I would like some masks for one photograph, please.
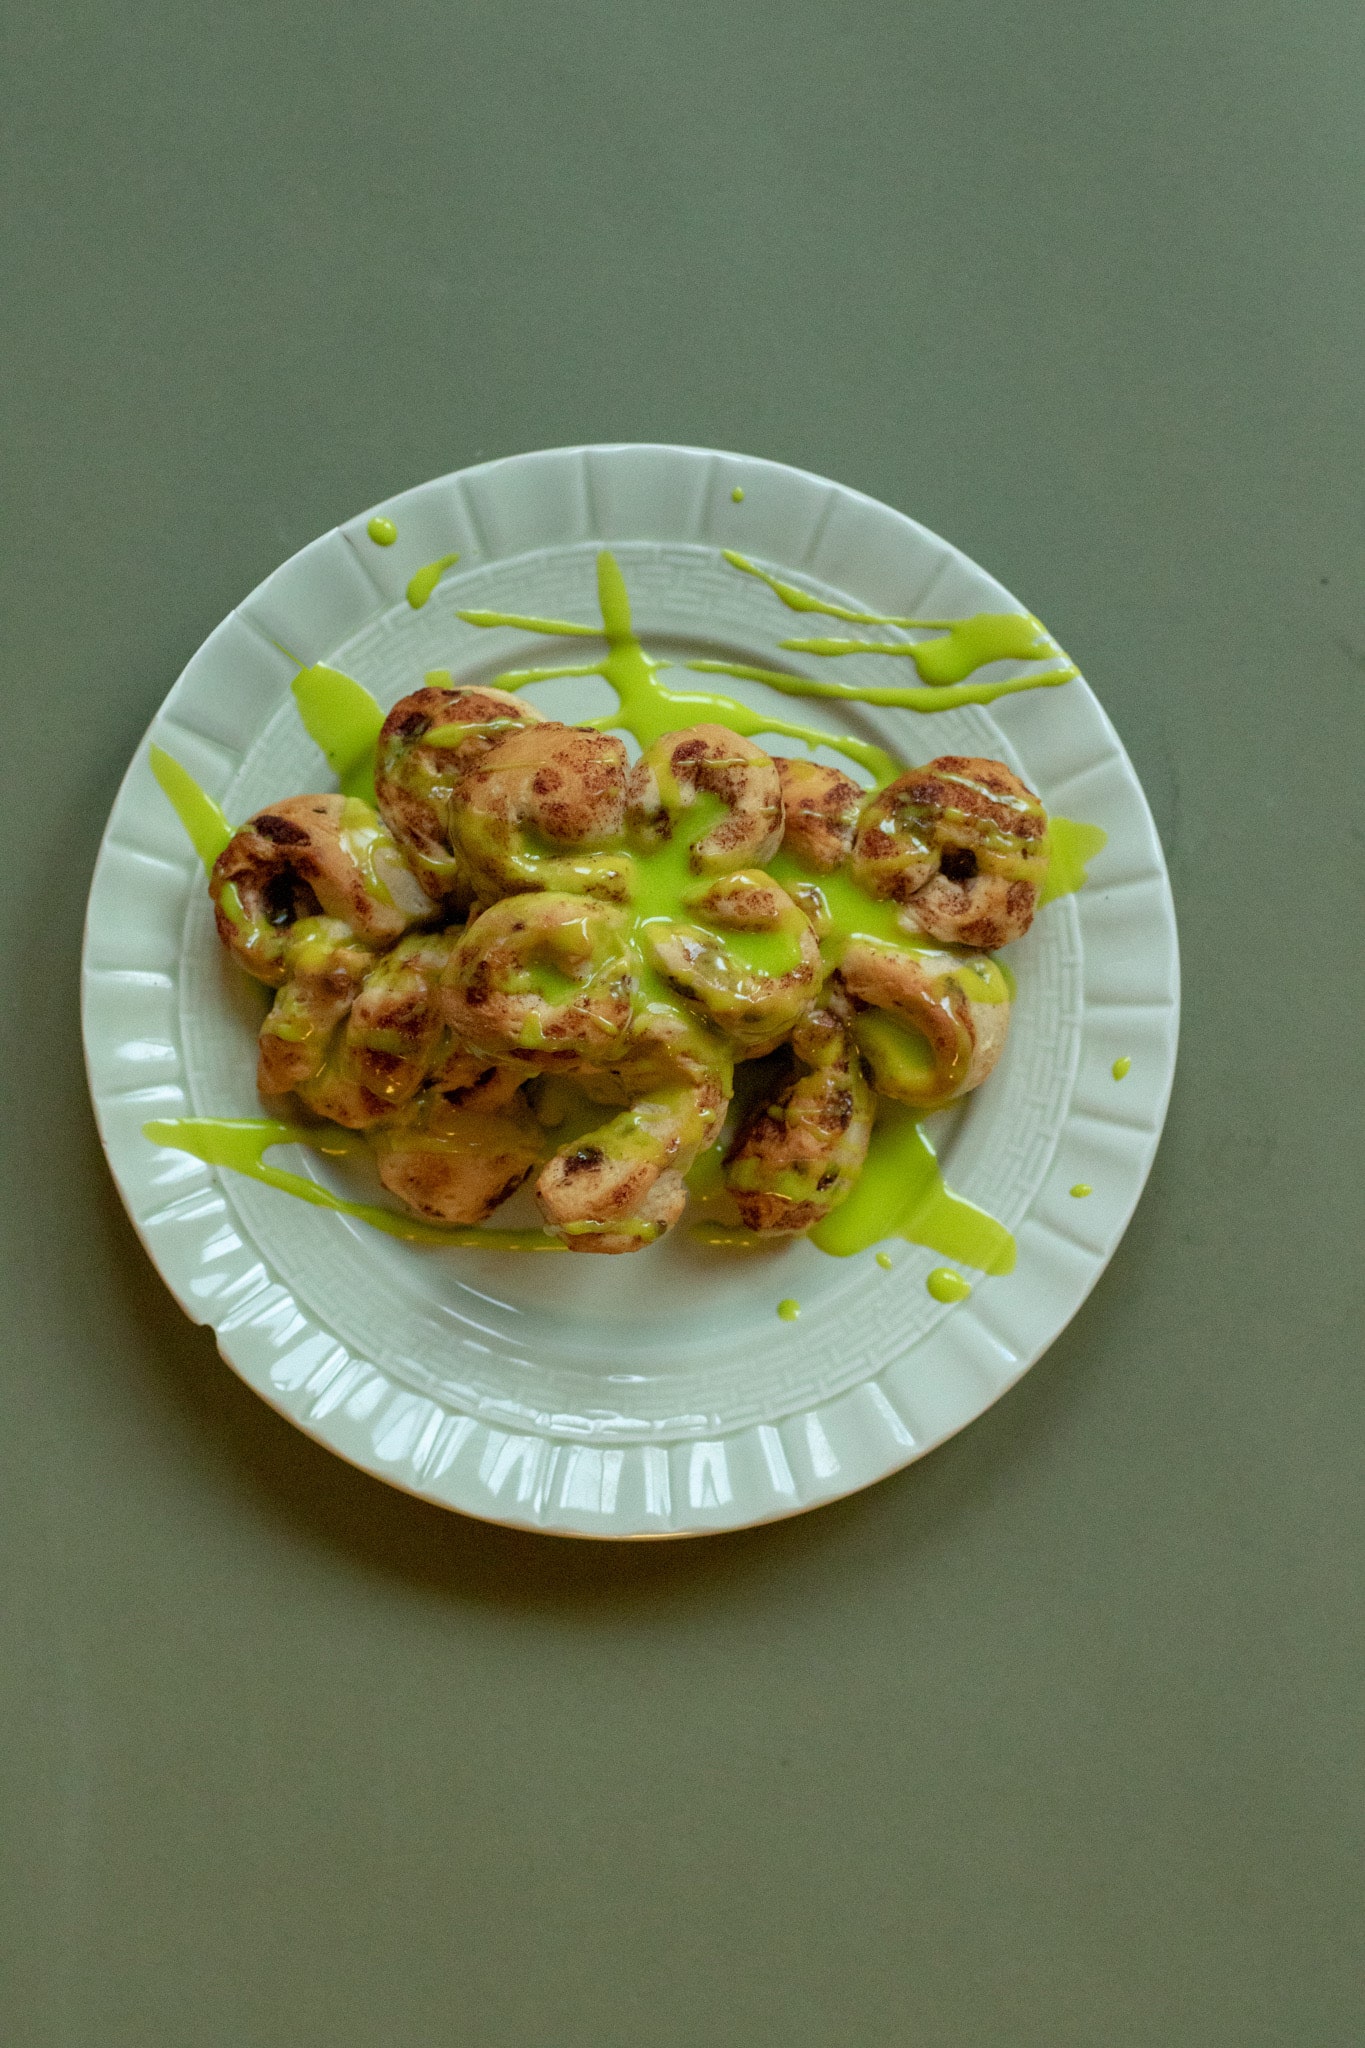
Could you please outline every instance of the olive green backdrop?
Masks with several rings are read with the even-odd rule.
[[[1359,1240],[1359,820],[1365,613],[1360,544],[1364,16],[1350,0],[1056,0],[450,0],[17,2],[7,13],[3,446],[4,931],[3,1720],[6,1969],[0,2035],[18,2048],[998,2048],[1356,2048],[1361,1764]],[[118,778],[158,701],[209,628],[288,552],[383,494],[488,455],[591,439],[669,439],[741,449],[823,471],[916,514],[999,573],[1083,661],[1148,787],[1174,872],[1188,985],[1183,1057],[1163,1152],[1125,1246],[1076,1322],[1014,1394],[929,1461],[846,1503],[768,1531],[660,1548],[601,1548],[501,1533],[401,1498],[310,1445],[243,1390],[160,1288],[107,1182],[86,1103],[77,1029],[77,949],[88,873]]]

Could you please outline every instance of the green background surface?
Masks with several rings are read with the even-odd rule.
[[[1359,1165],[1360,862],[1363,16],[1348,0],[1013,4],[553,0],[19,5],[6,11],[3,488],[5,1287],[3,1414],[4,2040],[16,2048],[691,2048],[959,2048],[1357,2048],[1361,1791]],[[481,1527],[387,1491],[302,1438],[242,1388],[164,1292],[123,1217],[92,1132],[77,1039],[77,948],[88,876],[117,780],[158,701],[210,627],[286,554],[377,497],[485,456],[591,439],[663,439],[741,449],[831,474],[915,514],[1001,575],[1075,652],[1123,733],[1159,818],[1180,914],[1188,1007],[1173,1110],[1151,1185],[1109,1274],[1045,1360],[983,1420],[925,1462],[851,1501],[773,1529],[657,1549],[575,1545]]]

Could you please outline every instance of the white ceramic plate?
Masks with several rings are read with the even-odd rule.
[[[921,1455],[982,1412],[1036,1359],[1077,1310],[1115,1249],[1148,1176],[1169,1096],[1177,1037],[1178,947],[1164,859],[1140,785],[1113,729],[1083,680],[933,716],[780,698],[760,685],[704,679],[783,716],[877,739],[911,762],[951,751],[999,756],[1016,767],[1053,810],[1101,824],[1110,837],[1082,893],[1050,904],[1011,955],[1020,989],[1007,1056],[986,1088],[935,1130],[948,1184],[1001,1218],[1019,1239],[1018,1268],[944,1307],[925,1290],[936,1255],[893,1239],[890,1272],[869,1253],[834,1260],[803,1241],[749,1257],[718,1255],[678,1232],[653,1251],[610,1260],[421,1249],[146,1140],[144,1122],[185,1115],[255,1116],[254,1036],[266,1000],[217,945],[202,872],[139,747],[113,808],[92,884],[84,961],[84,1019],[91,1090],[111,1167],[142,1242],[188,1315],[213,1326],[226,1361],[276,1409],[355,1464],[424,1497],[490,1520],[600,1538],[718,1531],[791,1514],[862,1487]],[[839,485],[766,461],[687,448],[621,445],[528,454],[438,479],[378,507],[399,527],[395,546],[374,545],[363,513],[274,572],[208,639],[172,689],[150,731],[239,820],[283,794],[335,786],[289,694],[297,663],[324,660],[359,678],[387,708],[435,666],[481,681],[508,667],[583,658],[583,644],[478,629],[455,618],[456,605],[596,620],[594,555],[606,543],[622,564],[642,640],[656,653],[795,667],[775,647],[794,622],[764,585],[725,566],[717,550],[730,545],[819,594],[863,609],[953,616],[1021,608],[984,570],[910,519]],[[593,717],[614,701],[597,678],[538,686],[531,694],[560,717]],[[403,596],[415,568],[458,549],[461,560],[421,611]],[[840,680],[887,681],[885,660],[843,659]],[[308,1151],[271,1158],[322,1179],[335,1170]],[[801,1301],[798,1322],[776,1318],[782,1297]]]

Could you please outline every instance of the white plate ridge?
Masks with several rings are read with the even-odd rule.
[[[280,1412],[353,1463],[408,1491],[489,1520],[595,1538],[721,1531],[794,1513],[863,1487],[921,1455],[982,1412],[1033,1363],[1080,1306],[1119,1243],[1149,1172],[1170,1095],[1178,1025],[1180,966],[1163,854],[1136,774],[1085,681],[934,715],[781,697],[759,685],[672,674],[675,688],[717,685],[783,716],[875,738],[910,760],[956,750],[998,755],[1017,767],[1050,807],[1103,825],[1110,838],[1081,894],[1049,905],[1011,955],[1020,980],[1010,1047],[987,1088],[936,1126],[949,1184],[1006,1221],[1020,1243],[1015,1273],[976,1281],[968,1301],[945,1308],[923,1286],[938,1256],[895,1240],[890,1274],[867,1253],[835,1261],[804,1243],[742,1261],[704,1250],[681,1232],[645,1254],[611,1260],[421,1250],[145,1139],[149,1118],[256,1114],[253,1042],[264,999],[218,947],[199,864],[146,762],[149,741],[175,754],[236,821],[284,793],[334,786],[289,694],[297,662],[328,660],[391,704],[436,666],[485,681],[512,664],[554,662],[556,642],[459,622],[456,604],[596,620],[593,565],[603,543],[619,556],[644,644],[681,662],[693,650],[784,666],[777,642],[799,628],[766,587],[722,563],[726,546],[857,609],[954,615],[1020,607],[984,570],[914,521],[843,486],[757,458],[686,448],[628,445],[546,451],[494,462],[405,491],[313,543],[277,570],[206,640],[170,692],[122,781],[91,883],[82,1002],[91,1091],[111,1170],[148,1253],[188,1315],[213,1327],[227,1363]],[[589,678],[537,687],[541,705],[571,719],[609,708],[607,686]],[[404,601],[415,568],[458,549],[462,558],[420,612]],[[847,682],[902,679],[883,658],[842,657],[836,671]],[[398,543],[378,548],[365,531],[375,511],[397,524]],[[322,1180],[332,1171],[315,1155],[272,1155]],[[778,1299],[802,1301],[800,1321],[778,1322]]]

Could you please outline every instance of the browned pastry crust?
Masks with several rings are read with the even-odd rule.
[[[785,820],[783,846],[805,865],[819,872],[830,872],[850,857],[865,792],[853,780],[839,771],[803,758],[777,757],[776,764],[780,780]]]
[[[892,899],[906,906],[920,930],[937,940],[991,950],[1023,935],[1030,926],[1047,871],[1046,814],[1034,793],[1001,762],[979,757],[944,756],[899,777],[867,802],[860,816],[851,859],[853,878],[873,896]]]
[[[463,778],[451,816],[452,840],[484,900],[531,889],[576,887],[587,895],[622,900],[629,894],[629,861],[592,852],[615,845],[623,835],[628,761],[623,743],[614,736],[546,721],[497,739]]]
[[[663,737],[644,752],[630,774],[627,820],[632,839],[644,850],[665,843],[703,791],[723,803],[726,815],[691,845],[689,860],[695,874],[719,874],[763,866],[778,848],[783,830],[783,800],[777,765],[760,747],[723,726],[700,724]]]
[[[450,808],[464,777],[506,733],[544,722],[540,712],[511,693],[489,686],[459,689],[430,684],[401,699],[385,718],[376,749],[376,790],[379,810],[432,900],[463,909],[471,898],[469,879],[450,841]],[[431,744],[431,733],[441,735],[440,744]]]
[[[801,1232],[818,1223],[851,1192],[866,1157],[873,1121],[873,1099],[851,1031],[853,1008],[836,980],[828,986],[819,1003],[791,1034],[792,1050],[804,1065],[772,1094],[751,1107],[726,1155],[725,1178],[744,1224],[753,1231],[768,1234]]]
[[[475,1052],[534,1071],[608,1066],[623,1053],[631,1017],[633,987],[624,913],[614,906],[557,891],[501,898],[473,921],[456,944],[441,984],[444,1019],[456,1041]],[[557,994],[543,993],[527,968],[539,958],[546,960]]]
[[[856,941],[845,949],[838,978],[857,1005],[886,1012],[925,1040],[932,1056],[932,1071],[921,1078],[907,1075],[878,1057],[871,1035],[861,1040],[879,1091],[922,1108],[939,1107],[981,1085],[1003,1052],[1009,1025],[1010,1004],[975,1001],[954,970],[959,964],[955,956],[941,953],[919,954]]]

